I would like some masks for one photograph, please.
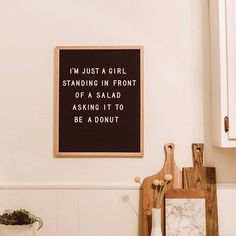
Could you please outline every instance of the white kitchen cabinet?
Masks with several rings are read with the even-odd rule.
[[[209,0],[210,18],[210,28],[211,50],[211,64],[212,98],[212,125],[213,145],[220,147],[236,147],[236,0]]]

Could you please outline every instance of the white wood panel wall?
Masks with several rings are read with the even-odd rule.
[[[42,217],[44,221],[44,225],[42,229],[36,233],[39,236],[127,236],[137,236],[141,234],[138,224],[139,220],[137,215],[139,208],[139,192],[138,188],[132,187],[88,187],[84,188],[76,187],[39,187],[35,186],[27,187],[23,186],[19,187],[10,186],[0,187],[0,213],[7,209],[11,209],[26,208],[36,215]],[[218,204],[220,231],[220,236],[236,236],[236,230],[235,219],[236,205],[232,203],[236,200],[236,187],[218,187]]]
[[[127,236],[138,235],[138,218],[137,214],[139,206],[139,189],[124,189],[120,188],[110,189],[97,188],[93,189],[86,188],[86,189],[47,187],[46,188],[42,187],[26,187],[6,187],[0,190],[0,210],[1,214],[5,209],[15,209],[24,208],[29,210],[34,214],[43,218],[44,222],[44,227],[36,234],[39,236],[119,236]]]

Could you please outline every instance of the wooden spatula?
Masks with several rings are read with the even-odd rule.
[[[203,167],[203,151],[204,145],[201,143],[197,144],[192,144],[193,160],[193,167],[183,168],[183,183],[185,189],[194,188],[201,189],[204,191],[206,200],[206,236],[219,236],[218,227],[218,223],[217,204],[216,181],[216,171],[214,167]]]
[[[175,145],[172,143],[168,143],[170,144],[165,144],[164,148],[165,150],[165,162],[163,168],[156,174],[152,176],[146,177],[143,182],[142,188],[143,188],[142,194],[143,216],[143,236],[150,236],[151,232],[151,210],[153,206],[154,194],[153,181],[156,179],[163,179],[166,174],[170,174],[174,177],[168,186],[168,189],[173,188],[182,188],[182,172],[177,167],[174,158],[174,151]],[[163,200],[162,209],[162,231],[163,233],[165,229],[164,224],[164,202]]]

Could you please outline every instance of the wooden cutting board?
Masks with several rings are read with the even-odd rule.
[[[168,143],[170,144],[165,144],[164,148],[165,150],[165,160],[163,168],[156,174],[145,178],[142,185],[142,197],[143,215],[142,219],[143,225],[142,223],[143,228],[142,230],[143,234],[141,235],[146,236],[150,236],[151,232],[151,210],[153,206],[153,202],[151,202],[154,198],[154,189],[152,184],[155,179],[163,179],[166,174],[171,174],[173,177],[172,181],[168,184],[168,189],[175,188],[182,188],[182,172],[177,167],[174,158],[174,151],[175,145],[172,143]],[[162,210],[162,231],[163,233],[165,229],[164,218],[164,201],[163,199]]]
[[[201,144],[192,144],[193,160],[193,167],[183,168],[183,183],[185,189],[194,188],[201,189],[204,191],[206,200],[206,236],[219,236],[218,227],[218,217],[217,210],[216,175],[216,171],[214,167],[203,167],[203,151],[204,145],[200,143]]]

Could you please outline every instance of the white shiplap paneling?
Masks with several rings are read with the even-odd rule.
[[[77,190],[51,190],[56,196],[55,200],[56,202],[56,217],[56,236],[78,236],[78,214],[79,216],[78,201],[79,191]]]
[[[139,210],[139,191],[138,187],[132,186],[78,186],[33,186],[0,186],[0,213],[7,209],[11,209],[24,208],[29,210],[36,215],[42,217],[44,221],[44,227],[35,235],[42,236],[121,236],[136,236],[141,235],[141,230],[138,223],[139,222],[137,214]],[[236,236],[236,230],[234,213],[236,212],[236,205],[233,204],[236,197],[236,186],[218,186],[218,212],[219,218],[220,236]]]
[[[79,236],[86,235],[90,236],[96,235],[111,236],[111,223],[112,225],[111,216],[111,190],[81,190],[79,194],[79,231]]]

